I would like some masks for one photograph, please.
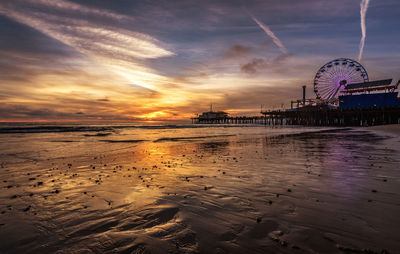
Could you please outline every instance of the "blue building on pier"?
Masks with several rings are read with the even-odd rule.
[[[400,81],[392,85],[392,79],[388,79],[386,80],[382,80],[362,83],[352,84],[347,85],[341,93],[339,97],[339,108],[345,109],[358,108],[390,107],[395,107],[400,106],[400,101],[398,97],[398,92],[394,92],[398,86]]]

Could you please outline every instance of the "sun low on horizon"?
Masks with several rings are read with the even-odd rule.
[[[333,59],[344,57],[355,59],[364,65],[372,79],[399,78],[400,50],[398,29],[400,22],[398,15],[400,4],[397,0],[379,1],[374,0],[352,1],[348,0],[330,1],[228,1],[113,1],[87,0],[83,1],[51,0],[1,0],[0,8],[0,122],[109,121],[156,122],[187,121],[196,114],[208,110],[210,103],[217,110],[223,110],[232,115],[257,115],[262,104],[265,108],[289,107],[291,100],[301,96],[301,86],[306,85],[308,96],[313,96],[313,78],[320,66]]]

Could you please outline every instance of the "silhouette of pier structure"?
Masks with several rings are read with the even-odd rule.
[[[249,116],[231,117],[224,111],[214,112],[211,105],[210,112],[205,112],[197,117],[192,118],[192,123],[201,124],[249,124],[282,125],[327,126],[364,126],[390,124],[400,124],[400,101],[397,90],[400,84],[400,80],[393,84],[392,79],[370,81],[367,72],[363,66],[358,62],[348,58],[338,58],[327,63],[320,68],[316,74],[314,80],[314,91],[316,98],[306,99],[306,86],[302,86],[303,95],[302,99],[292,100],[290,109],[274,110],[261,110],[261,116]]]
[[[276,125],[292,125],[315,126],[366,126],[390,124],[400,124],[400,101],[398,98],[398,92],[394,92],[399,87],[400,81],[392,85],[392,79],[360,83],[350,84],[343,89],[336,100],[330,98],[328,102],[318,99],[306,99],[305,91],[307,87],[302,87],[303,91],[303,95],[302,99],[291,101],[291,108],[278,110],[261,110],[261,116],[245,116],[231,117],[226,112],[220,111],[216,112],[212,111],[212,106],[209,112],[205,112],[200,116],[192,118],[192,123],[197,124],[253,124]]]

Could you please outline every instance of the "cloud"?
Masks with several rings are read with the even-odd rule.
[[[241,71],[248,74],[254,74],[259,70],[265,66],[266,66],[266,61],[263,59],[259,58],[255,58],[250,62],[241,66]]]
[[[97,101],[103,102],[107,102],[111,101],[107,98],[101,98],[103,99],[98,99]]]
[[[65,111],[65,109],[51,109],[42,106],[22,105],[4,104],[0,106],[0,121],[8,120],[17,121],[34,121],[46,119],[50,119],[54,121],[77,120],[90,120],[94,121],[103,120],[141,120],[137,117],[130,117],[125,115],[115,114],[115,111],[109,110],[99,110],[95,112],[90,113],[86,113],[81,111],[77,112],[69,111]]]
[[[252,51],[252,47],[248,47],[241,45],[237,44],[230,47],[227,52],[224,56],[224,58],[237,58],[242,57],[247,55]]]
[[[130,31],[117,26],[100,24],[96,19],[91,20],[82,15],[87,13],[97,16],[120,20],[129,18],[112,12],[95,9],[90,9],[82,5],[65,1],[48,1],[44,0],[36,1],[28,0],[24,1],[9,2],[0,3],[0,14],[4,15],[18,22],[31,27],[67,45],[105,67],[110,71],[120,76],[137,85],[149,88],[154,88],[150,81],[165,80],[165,78],[159,75],[153,70],[142,65],[140,60],[147,59],[164,57],[174,55],[175,54],[159,45],[160,41],[146,34]],[[33,8],[28,4],[33,4],[38,8]],[[54,11],[62,12],[56,15]],[[76,13],[81,15],[76,17]]]
[[[257,112],[261,104],[262,104],[269,108],[275,107],[279,107],[283,104],[290,107],[290,100],[301,97],[301,87],[299,81],[292,81],[290,82],[279,82],[279,87],[275,87],[274,89],[268,89],[264,87],[250,86],[245,89],[240,89],[231,92],[224,97],[220,105],[224,108],[231,111],[244,112]],[[295,87],[291,87],[293,82],[297,84],[299,88]]]
[[[275,44],[279,47],[282,52],[282,53],[287,54],[288,52],[288,51],[279,38],[273,33],[269,27],[260,21],[255,17],[252,14],[251,16],[253,20],[266,34],[270,36]]]
[[[51,109],[33,107],[24,105],[2,104],[0,107],[0,120],[5,119],[10,119],[14,120],[19,119],[33,119],[54,118],[52,119],[62,118],[75,117],[75,114],[71,114],[64,112],[59,112],[55,110],[49,110]]]
[[[94,8],[89,8],[82,5],[78,4],[65,0],[27,0],[26,2],[31,3],[29,4],[37,5],[40,7],[46,6],[47,7],[52,7],[57,10],[64,10],[72,12],[78,12],[84,14],[91,14],[98,15],[115,19],[120,20],[129,20],[133,19],[130,17],[105,10],[98,9]]]
[[[250,62],[245,64],[240,67],[241,71],[248,74],[255,74],[266,69],[272,69],[276,71],[280,71],[278,70],[283,67],[285,59],[286,60],[293,55],[289,53],[287,54],[283,54],[279,55],[271,60],[267,60],[262,58],[255,58],[250,61]]]
[[[82,20],[67,18],[63,18],[50,14],[24,12],[17,8],[13,9],[1,8],[0,13],[22,23],[32,27],[55,39],[60,41],[76,50],[89,56],[101,57],[108,57],[112,56],[117,59],[130,60],[137,58],[141,59],[146,58],[157,58],[174,55],[173,53],[156,45],[157,40],[147,35],[110,26],[111,27],[104,26],[100,28],[97,24]]]
[[[360,20],[361,30],[362,34],[359,46],[359,52],[358,61],[361,61],[363,53],[365,43],[366,35],[366,25],[365,21],[366,15],[368,8],[370,0],[361,0],[360,5]]]

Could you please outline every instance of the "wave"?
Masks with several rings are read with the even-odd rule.
[[[152,142],[174,141],[193,140],[196,139],[202,139],[209,138],[220,137],[237,136],[235,135],[213,135],[209,136],[204,136],[186,137],[170,137],[160,138]]]
[[[103,132],[107,131],[110,132],[114,132],[118,129],[136,128],[137,129],[177,129],[200,128],[221,128],[244,127],[259,127],[262,125],[108,125],[106,126],[20,126],[4,127],[0,127],[0,134],[25,133],[44,133],[67,132]],[[99,134],[91,135],[94,136],[107,136],[107,134]],[[90,136],[88,133],[84,136]]]
[[[298,137],[305,137],[311,135],[321,134],[328,133],[333,133],[352,130],[352,128],[345,127],[342,127],[338,128],[332,128],[319,130],[305,131],[296,133],[292,133],[284,134],[274,135],[268,138],[272,138],[276,139],[279,138]]]
[[[114,127],[110,127],[102,126],[104,127],[82,126],[39,126],[29,127],[23,126],[25,127],[0,127],[0,134],[17,133],[44,133],[65,132],[93,132],[110,131],[114,131]]]

